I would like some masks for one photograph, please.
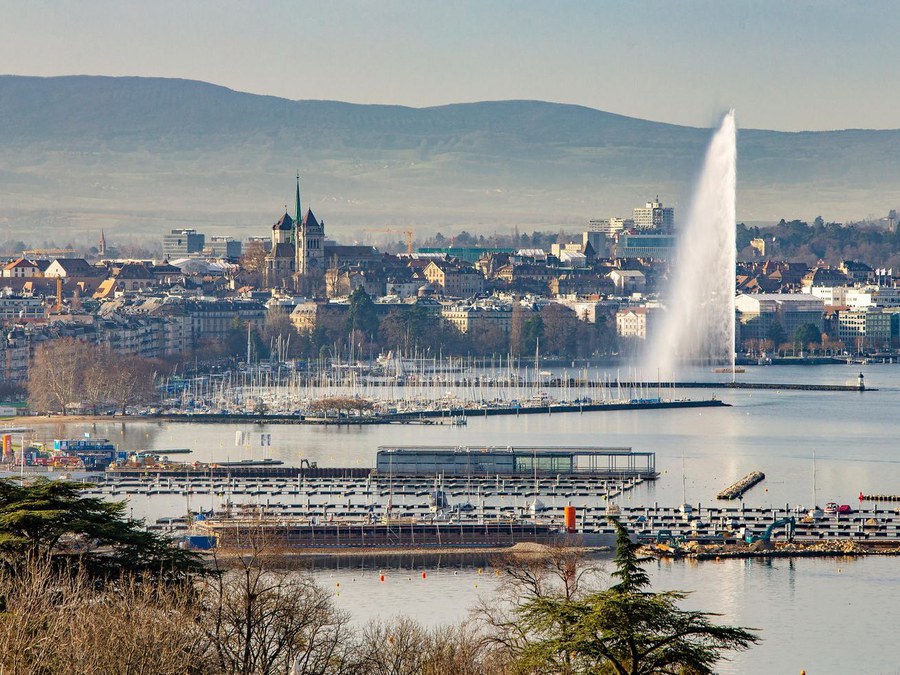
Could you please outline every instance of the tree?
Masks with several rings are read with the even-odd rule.
[[[676,591],[657,593],[648,591],[650,580],[637,553],[638,545],[632,542],[626,529],[615,519],[610,519],[618,533],[614,576],[618,581],[608,589],[579,596],[542,595],[526,603],[518,614],[528,638],[518,657],[519,669],[525,672],[607,672],[629,675],[668,673],[713,673],[712,668],[726,651],[747,649],[759,640],[754,631],[741,628],[714,624],[710,619],[714,614],[680,609],[678,605],[688,594]]]
[[[525,354],[529,355],[534,353],[538,339],[542,337],[543,327],[543,322],[539,313],[529,311],[518,302],[514,302],[512,310],[511,323],[510,348],[513,353],[519,355]]]
[[[65,416],[68,406],[81,403],[82,386],[85,381],[85,368],[91,359],[93,347],[86,342],[72,338],[60,338],[46,343],[39,346],[29,367],[28,391],[29,403],[35,410],[58,410]]]
[[[107,400],[115,403],[122,414],[126,413],[128,407],[145,403],[152,399],[154,389],[156,370],[152,362],[142,357],[130,355],[111,355],[107,368],[108,396]]]
[[[196,597],[189,588],[140,583],[133,577],[117,577],[115,584],[100,586],[88,575],[61,570],[49,561],[31,559],[18,566],[14,573],[9,570],[0,571],[0,597],[3,603],[0,617],[0,673],[52,673],[62,675],[100,675],[106,673],[154,673],[162,675],[190,675],[213,671],[214,665],[206,660],[207,644],[198,626]]]
[[[788,337],[783,328],[779,320],[776,317],[771,323],[766,334],[766,338],[772,342],[776,346],[780,345],[787,341]]]
[[[349,310],[346,323],[346,331],[361,331],[370,340],[374,340],[378,334],[379,323],[375,306],[370,297],[362,287],[358,287],[349,297]]]
[[[549,353],[565,356],[574,356],[577,350],[577,343],[578,319],[576,313],[571,309],[559,303],[550,303],[539,312],[542,323],[542,347]]]
[[[269,353],[276,357],[280,361],[284,361],[291,355],[296,353],[296,331],[290,319],[290,315],[281,305],[275,304],[267,310],[265,320],[260,331],[261,344],[265,346]]]
[[[250,553],[230,560],[233,569],[220,569],[219,574],[209,577],[201,591],[203,613],[199,622],[207,638],[215,665],[213,672],[261,675],[288,673],[338,673],[344,671],[349,654],[350,639],[347,616],[335,609],[329,592],[316,584],[310,575],[293,570],[278,570],[266,562],[277,552],[265,536],[255,537],[250,534]]]
[[[22,485],[12,479],[0,479],[0,556],[9,569],[27,560],[48,560],[82,570],[97,578],[113,578],[125,573],[167,581],[179,581],[205,571],[196,554],[175,547],[169,538],[142,529],[142,522],[124,518],[125,502],[111,502],[81,495],[84,485],[66,481],[41,479]]]
[[[820,343],[822,339],[822,334],[818,327],[811,323],[805,323],[797,328],[794,335],[794,342],[800,345],[801,349],[810,345]]]

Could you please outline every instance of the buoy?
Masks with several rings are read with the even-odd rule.
[[[336,585],[337,588],[341,587],[340,586],[340,582],[337,582]]]
[[[482,568],[478,568],[477,573],[482,576],[483,570]]]
[[[427,577],[427,573],[423,571],[421,575],[422,579],[426,579]]]
[[[385,575],[383,574],[381,574],[379,578],[380,582],[384,582],[385,580]]]

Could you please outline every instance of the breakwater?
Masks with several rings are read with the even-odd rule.
[[[717,499],[722,500],[733,500],[738,498],[760,482],[765,479],[765,474],[758,471],[754,471],[747,475],[724,490],[718,493]]]
[[[728,403],[712,398],[704,400],[678,400],[672,401],[640,400],[616,403],[585,403],[551,404],[536,406],[519,406],[468,408],[457,408],[390,413],[375,416],[322,418],[299,415],[265,414],[208,414],[170,413],[143,417],[140,419],[153,419],[174,422],[207,423],[224,423],[247,422],[265,424],[377,424],[405,423],[415,420],[446,420],[505,415],[514,415],[597,412],[629,410],[647,410],[693,408],[727,407]]]

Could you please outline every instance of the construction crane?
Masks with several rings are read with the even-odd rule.
[[[63,305],[62,294],[62,278],[57,276],[56,281],[56,299],[54,304],[51,310],[57,311],[61,310]]]
[[[413,245],[412,247],[414,232],[410,229],[389,228],[379,229],[370,228],[372,229],[365,229],[364,232],[377,233],[403,234],[405,236],[407,252],[410,256],[413,252]]]
[[[23,257],[28,258],[34,256],[38,257],[49,256],[70,256],[75,254],[75,250],[70,248],[61,248],[59,249],[36,249],[26,250],[22,252]]]

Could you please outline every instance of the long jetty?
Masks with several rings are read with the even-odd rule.
[[[594,380],[579,378],[558,378],[513,381],[520,387],[539,389],[552,388],[617,389],[649,392],[656,391],[667,392],[673,389],[723,389],[784,390],[845,392],[876,391],[879,389],[857,384],[828,384],[774,383],[731,381],[688,381]],[[388,382],[370,381],[366,386],[402,388],[419,386],[421,382]],[[447,380],[439,380],[442,386],[455,387],[471,386],[473,380],[456,378]]]
[[[765,474],[759,471],[755,471],[748,474],[727,488],[718,493],[717,499],[722,500],[733,500],[739,498],[753,487],[765,479]]]
[[[488,417],[502,415],[512,415],[599,412],[633,410],[729,407],[728,403],[712,398],[703,400],[676,400],[672,401],[640,400],[631,402],[611,403],[552,404],[536,406],[520,406],[440,409],[392,413],[369,417],[356,417],[328,418],[273,414],[264,415],[250,414],[207,414],[171,413],[149,416],[141,419],[156,419],[173,422],[210,423],[225,423],[248,422],[271,424],[309,424],[326,425],[406,423],[417,420],[436,420],[440,419]]]

